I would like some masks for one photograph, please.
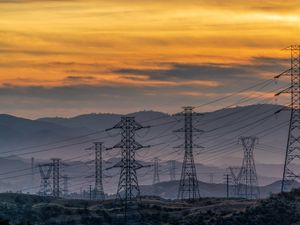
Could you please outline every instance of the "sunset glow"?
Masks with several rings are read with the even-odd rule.
[[[36,117],[40,116],[41,112],[33,112],[32,98],[36,99],[34,109],[39,104],[43,105],[43,113],[50,115],[59,114],[64,116],[93,111],[104,112],[115,110],[122,113],[142,109],[154,109],[172,112],[180,105],[202,102],[199,97],[210,98],[234,91],[236,88],[230,78],[232,70],[241,77],[241,85],[260,79],[268,79],[285,68],[289,55],[280,49],[299,42],[300,26],[299,1],[261,1],[255,0],[248,3],[236,0],[224,1],[185,1],[181,0],[163,1],[137,1],[117,0],[107,1],[85,0],[66,0],[56,1],[20,0],[12,1],[0,0],[0,84],[1,100],[7,113]],[[99,98],[107,98],[111,101],[95,105]],[[119,101],[130,105],[127,111],[118,105]],[[56,99],[59,103],[53,104],[57,93],[62,94],[61,98]],[[84,106],[86,110],[78,109],[78,104]],[[82,93],[77,93],[75,89],[80,89]],[[271,97],[268,91],[265,98]],[[222,74],[224,68],[229,71]],[[140,102],[147,104],[141,107]]]

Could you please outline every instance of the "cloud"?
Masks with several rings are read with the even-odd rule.
[[[11,54],[16,55],[16,54],[27,55],[42,56],[47,56],[51,55],[54,56],[61,55],[72,54],[76,54],[74,53],[62,51],[58,51],[42,50],[36,50],[26,49],[8,48],[0,48],[0,54],[5,55]]]
[[[231,8],[247,10],[246,9],[269,11],[288,10],[294,10],[299,7],[298,0],[293,0],[285,1],[281,0],[277,1],[267,0],[263,1],[257,0],[253,0],[250,2],[245,3],[238,0],[226,0],[228,1],[212,0],[209,1],[205,0],[190,0],[188,5],[195,6],[210,6],[216,8],[216,7],[221,8]],[[169,5],[187,5],[187,2],[184,0],[171,0],[167,2],[163,2],[163,3],[159,0],[150,1],[148,0],[133,0],[129,1],[123,0],[112,0],[111,2],[117,3],[130,4],[138,4]],[[18,3],[39,2],[94,2],[97,0],[0,0],[0,3]]]
[[[248,64],[202,64],[191,64],[169,63],[168,65],[169,69],[136,69],[132,68],[120,69],[114,71],[115,73],[126,74],[136,74],[146,75],[154,79],[168,80],[177,81],[183,81],[183,80],[197,83],[203,81],[203,82],[207,81],[216,82],[216,86],[218,86],[217,83],[224,82],[228,84],[234,80],[238,80],[241,82],[248,82],[253,80],[266,79],[271,78],[284,69],[288,61],[287,59],[279,58],[253,57]]]
[[[65,78],[65,80],[70,81],[78,81],[91,80],[95,80],[95,77],[91,76],[69,76]]]

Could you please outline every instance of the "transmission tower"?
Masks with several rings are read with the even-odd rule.
[[[158,157],[155,157],[153,160],[154,171],[153,178],[153,187],[154,195],[158,195],[158,188],[156,184],[160,182],[159,171],[159,161]]]
[[[63,180],[63,188],[62,192],[63,190],[63,194],[66,198],[68,196],[69,192],[68,188],[69,184],[69,179],[71,178],[67,175],[63,175],[65,176],[62,176]]]
[[[52,159],[53,171],[52,169],[53,173],[52,177],[53,181],[53,197],[58,198],[59,198],[60,194],[60,159],[56,158],[54,158]]]
[[[95,179],[94,198],[96,200],[104,200],[105,198],[104,190],[103,185],[103,160],[102,156],[103,148],[103,142],[94,142],[94,146],[91,148],[86,149],[89,150],[94,150],[95,152]]]
[[[92,200],[92,185],[89,185],[89,200]]]
[[[251,137],[243,137],[239,138],[239,140],[243,146],[244,154],[243,161],[241,169],[239,176],[238,195],[240,197],[250,199],[254,199],[259,198],[260,193],[259,190],[257,175],[256,170],[253,153],[255,144],[257,143],[258,139],[257,137],[253,137],[249,136]]]
[[[170,181],[172,181],[176,180],[176,161],[174,160],[172,160],[168,163],[170,163]]]
[[[232,189],[230,192],[230,195],[234,197],[237,197],[238,195],[238,189],[240,177],[240,174],[241,168],[237,167],[229,167],[229,172],[230,178]]]
[[[184,107],[184,112],[175,115],[184,116],[184,128],[179,129],[174,132],[184,132],[184,144],[177,147],[178,148],[184,148],[185,152],[184,155],[184,159],[182,167],[181,177],[179,187],[178,195],[178,199],[196,200],[200,198],[199,184],[198,183],[195,165],[194,163],[193,150],[195,148],[200,148],[202,147],[193,143],[193,134],[199,132],[203,132],[198,129],[193,127],[193,118],[200,115],[200,114],[193,112],[194,107]]]
[[[106,130],[108,131],[114,129],[121,129],[121,141],[113,147],[106,150],[109,150],[115,148],[121,148],[121,161],[112,167],[111,168],[117,167],[121,167],[121,169],[118,187],[117,194],[117,198],[123,202],[124,206],[124,223],[127,225],[140,224],[139,220],[140,220],[137,210],[137,204],[140,200],[140,192],[137,175],[137,170],[143,167],[141,164],[136,161],[135,156],[135,152],[140,149],[145,147],[135,141],[135,134],[138,130],[150,127],[145,127],[136,122],[134,117],[122,117],[120,122],[112,128]]]
[[[35,166],[34,157],[32,157],[31,160],[31,185],[34,186],[35,180],[35,176],[34,178],[35,172]],[[32,193],[34,193],[34,187],[32,187]]]
[[[225,173],[227,174],[224,174],[224,179],[226,186],[226,198],[228,199],[230,196],[230,185],[231,177],[229,173]]]
[[[275,77],[276,78],[283,76],[290,76],[290,81],[291,83],[289,87],[279,92],[274,96],[277,96],[283,93],[289,93],[291,97],[291,101],[289,106],[279,110],[275,113],[277,113],[283,110],[290,110],[291,115],[290,116],[289,128],[284,167],[281,189],[282,192],[290,190],[293,186],[295,180],[299,178],[299,174],[295,169],[292,163],[299,163],[300,159],[300,45],[293,45],[285,49],[290,51],[291,55],[291,68],[287,70],[281,74]]]
[[[159,171],[159,160],[156,156],[153,160],[154,164],[154,170],[153,181],[153,185],[158,183],[160,182]]]
[[[48,163],[46,164],[39,164],[39,169],[41,178],[40,193],[43,195],[41,196],[46,196],[51,194],[51,186],[50,181],[52,169],[52,163]]]

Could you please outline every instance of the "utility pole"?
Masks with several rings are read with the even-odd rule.
[[[176,161],[175,160],[171,160],[170,163],[170,181],[172,181],[176,180],[176,163],[175,165]]]
[[[45,164],[39,164],[39,169],[41,178],[40,193],[43,195],[41,196],[46,196],[50,194],[51,192],[51,187],[50,180],[52,169],[52,163],[49,163]]]
[[[258,140],[258,139],[259,138],[250,136],[251,137],[243,137],[239,138],[239,140],[243,146],[244,152],[244,156],[239,178],[238,193],[239,197],[250,199],[254,199],[259,198],[260,194],[255,164],[253,150],[254,152],[254,147]]]
[[[52,159],[53,169],[53,197],[58,198],[60,197],[60,159],[58,158],[54,158]]]
[[[84,199],[84,196],[82,187],[80,187],[80,199]]]
[[[285,159],[283,175],[281,189],[282,192],[289,191],[293,186],[295,180],[299,178],[299,171],[297,171],[293,165],[299,163],[300,159],[300,96],[300,45],[293,45],[285,49],[290,51],[291,55],[291,65],[290,69],[289,69],[274,78],[278,78],[282,76],[290,76],[290,86],[274,95],[277,96],[284,93],[289,93],[291,100],[289,105],[277,111],[276,114],[283,110],[290,110],[290,118],[288,136]]]
[[[35,174],[35,170],[34,172],[35,168],[35,165],[34,158],[33,156],[31,159],[31,180],[32,190],[31,188],[32,192],[33,193],[34,193],[34,189],[35,177],[34,178]]]
[[[193,139],[194,133],[198,133],[203,131],[193,127],[193,118],[202,114],[193,112],[193,107],[188,106],[183,108],[184,112],[175,115],[184,116],[184,128],[179,129],[174,132],[184,132],[184,144],[177,147],[178,148],[184,148],[185,152],[184,155],[184,159],[182,167],[181,177],[179,187],[178,195],[178,199],[184,200],[184,199],[192,201],[200,198],[200,192],[199,187],[194,160],[193,151],[194,148],[203,148],[193,143]]]
[[[94,150],[95,152],[95,188],[94,192],[95,196],[95,200],[104,200],[105,198],[104,190],[103,185],[103,159],[102,155],[103,151],[103,142],[94,142],[94,146],[86,150]]]
[[[68,186],[69,182],[69,178],[71,178],[67,175],[63,175],[65,176],[62,176],[63,180],[63,194],[66,198],[67,197],[69,193],[68,188],[69,184]]]
[[[158,189],[156,184],[160,182],[159,171],[159,161],[158,157],[155,157],[153,160],[154,164],[152,165],[154,165],[154,169],[153,180],[154,195],[158,195]]]
[[[153,159],[154,163],[154,170],[153,181],[153,185],[158,183],[160,182],[159,171],[159,161],[158,157],[156,157]]]
[[[230,192],[229,187],[230,189],[229,183],[230,185],[230,176],[228,173],[224,175],[226,176],[223,178],[225,178],[226,186],[226,196],[228,200],[229,198],[230,193],[229,195]]]
[[[121,169],[118,187],[117,194],[117,198],[123,202],[124,206],[124,224],[129,225],[140,224],[140,216],[137,210],[138,204],[140,201],[140,192],[137,175],[137,170],[144,166],[136,161],[135,156],[136,151],[143,148],[151,146],[143,146],[135,140],[135,135],[136,131],[150,127],[145,127],[140,124],[136,122],[134,117],[122,117],[120,122],[116,124],[113,128],[107,129],[107,131],[114,129],[121,129],[121,141],[113,147],[106,150],[109,150],[115,148],[120,148],[122,157],[120,162],[110,168],[121,167]]]
[[[89,185],[89,199],[91,202],[92,198],[92,185]]]

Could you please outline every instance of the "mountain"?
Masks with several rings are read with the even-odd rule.
[[[200,163],[223,167],[232,166],[240,166],[243,155],[242,146],[237,143],[240,136],[257,135],[259,139],[259,144],[255,150],[255,157],[258,164],[282,164],[284,157],[287,134],[289,113],[284,111],[276,117],[274,113],[282,106],[274,105],[266,105],[262,104],[224,109],[213,112],[204,113],[204,116],[195,119],[195,126],[205,132],[199,136],[195,137],[195,142],[203,146],[205,149],[195,150],[195,160]],[[175,151],[173,147],[182,143],[182,135],[179,134],[175,135],[173,131],[183,126],[182,121],[175,122],[181,118],[159,112],[147,111],[141,111],[126,116],[135,116],[137,121],[142,123],[142,125],[151,125],[152,129],[137,131],[137,138],[140,143],[146,145],[150,144],[155,146],[148,150],[139,151],[142,158],[148,158],[157,156],[161,159],[165,160],[175,159],[179,158],[180,151]],[[88,129],[93,131],[97,131],[112,127],[120,120],[121,115],[115,114],[88,114],[70,118],[41,118],[34,122],[45,122],[73,129],[73,132],[84,134],[83,129]],[[98,137],[108,146],[112,145],[119,141],[118,130],[103,134],[95,135],[90,138]],[[76,151],[76,145],[71,151]]]
[[[10,155],[16,155],[23,154],[27,152],[42,150],[35,147],[38,146],[59,141],[59,140],[72,138],[81,134],[85,134],[93,130],[86,128],[82,127],[80,130],[76,130],[70,127],[63,126],[59,124],[36,120],[32,120],[1,114],[0,117],[0,147],[1,145],[0,153],[5,156]],[[44,154],[40,154],[48,157],[49,154],[42,153]],[[48,148],[54,145],[44,145]]]
[[[80,129],[83,127],[86,127],[93,130],[99,130],[109,128],[111,127],[118,122],[123,115],[119,114],[99,113],[100,114],[93,113],[92,114],[80,115],[75,117],[69,118],[62,118],[58,117],[50,118],[42,118],[35,120],[38,121],[47,122],[61,125],[67,127],[75,128]],[[169,115],[164,113],[152,111],[140,111],[142,112],[137,112],[128,114],[125,116],[133,116],[135,117],[137,121],[147,120],[151,120],[160,117],[164,117],[164,120],[165,119],[171,115]]]
[[[164,181],[166,182],[161,182],[154,185],[143,185],[139,188],[141,188],[141,194],[147,196],[151,196],[156,195],[162,198],[167,199],[176,199],[178,191],[179,181]],[[227,189],[226,184],[222,183],[208,183],[199,181],[199,185],[200,193],[201,197],[205,198],[210,197],[225,198],[227,195]],[[281,181],[277,181],[268,185],[259,187],[260,193],[260,198],[268,198],[271,194],[280,193],[281,189]],[[234,186],[230,185],[229,188],[229,193],[230,197],[234,197]],[[300,183],[296,182],[292,188],[300,188]]]
[[[204,131],[201,135],[195,134],[194,142],[205,147],[201,149],[194,149],[194,154],[199,180],[205,182],[222,183],[224,174],[228,166],[241,167],[243,154],[243,147],[238,141],[239,136],[255,135],[260,139],[255,147],[254,154],[260,185],[264,186],[281,179],[284,159],[288,127],[289,112],[283,111],[275,117],[274,113],[282,106],[261,104],[241,107],[234,107],[205,113],[194,121],[194,126]],[[81,163],[82,161],[86,162],[93,159],[93,155],[84,149],[91,146],[93,141],[104,141],[107,147],[113,146],[120,141],[120,130],[114,130],[107,132],[103,132],[104,129],[112,127],[119,121],[122,115],[116,114],[97,114],[93,113],[69,118],[43,118],[32,120],[6,115],[0,115],[0,156],[13,156],[27,158],[26,163],[22,165],[14,162],[0,164],[0,170],[7,171],[20,168],[25,169],[30,168],[30,157],[34,156],[37,162],[47,162],[54,157],[59,157],[68,162],[72,166],[66,167],[65,171],[75,176],[87,176],[93,173],[93,166]],[[183,135],[172,132],[182,127],[184,122],[179,117],[160,112],[148,111],[142,111],[126,115],[136,117],[137,121],[146,126],[151,125],[151,129],[143,129],[136,132],[136,140],[143,145],[152,145],[151,148],[141,149],[136,152],[136,158],[146,164],[151,164],[154,157],[159,157],[160,161],[161,181],[168,181],[169,177],[170,160],[176,160],[176,175],[179,180],[183,155],[183,150],[173,148],[183,143]],[[103,158],[108,162],[104,167],[110,167],[119,160],[120,150],[103,151]],[[106,190],[110,193],[116,192],[113,186],[117,184],[119,169],[104,171],[108,175],[116,177],[107,182]],[[152,184],[152,169],[143,169],[138,173],[141,184],[148,185]],[[20,182],[19,178],[15,178],[14,183]],[[36,170],[37,177],[40,171]],[[294,165],[300,170],[300,166]],[[79,163],[83,165],[74,165]],[[38,186],[39,182],[34,184]]]
[[[238,138],[243,135],[257,135],[260,139],[260,144],[255,151],[256,158],[259,163],[266,164],[281,164],[284,156],[284,148],[287,136],[288,118],[288,112],[283,112],[277,119],[273,113],[281,106],[273,105],[262,105],[264,104],[241,107],[230,108],[207,113],[195,120],[195,126],[205,132],[199,137],[195,137],[196,141],[205,148],[201,150],[195,150],[195,160],[202,163],[216,165],[224,167],[231,165],[240,165],[240,161],[242,157],[242,146],[238,145]],[[31,145],[44,145],[36,150],[54,145],[48,145],[46,144],[58,142],[56,145],[61,146],[60,150],[51,155],[49,150],[37,156],[47,159],[59,153],[59,157],[65,158],[70,154],[67,152],[78,153],[82,153],[82,149],[89,145],[89,143],[79,144],[82,142],[97,139],[104,141],[108,147],[109,146],[116,143],[120,139],[118,130],[105,133],[99,131],[112,127],[119,121],[122,115],[116,114],[90,114],[69,118],[42,118],[35,120],[24,119],[7,115],[0,115],[0,143],[1,147],[0,152],[10,152],[14,154],[12,150],[26,147],[30,148]],[[151,148],[151,156],[155,157],[156,155],[160,158],[166,160],[174,158],[179,158],[178,153],[172,148],[182,142],[182,135],[176,136],[172,131],[183,126],[182,121],[178,121],[179,117],[174,116],[159,112],[147,111],[142,111],[126,115],[129,116],[135,116],[137,121],[142,123],[142,125],[152,125],[152,129],[137,131],[137,138],[139,142],[146,145],[151,144],[156,146]],[[149,150],[143,150],[140,154],[144,155]],[[72,139],[69,141],[62,142],[66,139]],[[74,144],[69,148],[68,144]],[[92,135],[93,132],[99,132]],[[110,136],[117,136],[113,138]]]

